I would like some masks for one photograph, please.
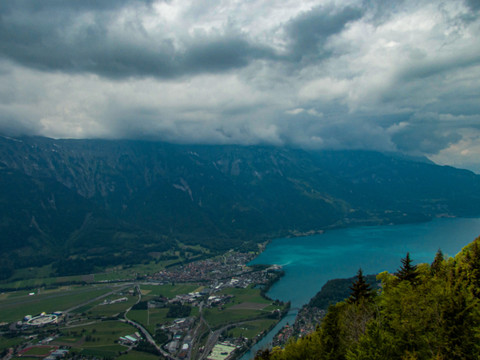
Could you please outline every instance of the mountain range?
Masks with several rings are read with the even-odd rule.
[[[213,250],[223,250],[282,236],[296,236],[338,227],[358,225],[401,223],[423,221],[440,216],[475,216],[480,214],[480,176],[469,171],[434,164],[426,159],[368,151],[310,151],[285,147],[218,145],[183,145],[160,142],[132,140],[76,140],[35,137],[8,138],[0,136],[0,270],[9,275],[12,269],[55,262],[60,270],[62,261],[77,261],[77,267],[86,271],[93,266],[138,261],[146,256],[173,248],[178,244],[199,244]]]

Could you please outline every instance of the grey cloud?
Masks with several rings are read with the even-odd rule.
[[[325,112],[320,115],[315,115],[319,111],[297,111],[292,114],[282,115],[278,114],[279,136],[283,143],[292,146],[300,146],[306,148],[329,149],[373,149],[381,151],[390,151],[395,150],[395,145],[392,143],[385,127],[380,126],[376,121],[361,117],[356,114],[350,114],[347,107],[337,103],[333,106],[321,109]],[[390,122],[394,122],[397,117],[390,119]]]
[[[220,34],[184,37],[182,50],[176,48],[172,39],[162,33],[148,34],[140,23],[134,23],[120,34],[115,34],[110,27],[121,9],[135,5],[137,10],[142,7],[132,0],[116,1],[8,1],[0,6],[0,56],[23,65],[44,71],[60,71],[68,73],[90,72],[107,77],[119,79],[132,76],[151,76],[161,78],[170,78],[201,73],[217,73],[245,67],[256,59],[278,60],[283,59],[294,63],[315,61],[332,55],[324,47],[329,37],[342,31],[348,23],[362,17],[362,11],[358,8],[348,7],[337,9],[330,7],[317,7],[298,16],[285,25],[288,41],[287,55],[280,57],[272,48],[248,38],[247,34],[227,29],[226,33]],[[88,13],[92,18],[86,23],[80,16]],[[140,2],[147,7],[152,1]]]
[[[342,31],[349,22],[360,19],[363,15],[363,11],[360,8],[346,7],[340,10],[332,7],[326,7],[320,6],[298,16],[285,26],[290,42],[289,57],[295,61],[304,60],[316,60],[324,58],[330,55],[330,51],[324,48],[329,37]]]
[[[224,37],[216,40],[206,39],[202,41],[195,41],[195,43],[180,59],[183,68],[188,69],[189,72],[200,72],[204,71],[211,72],[217,72],[234,68],[240,68],[246,66],[252,59],[269,58],[275,58],[274,52],[269,48],[252,44],[245,40],[239,37],[231,37],[233,38]]]
[[[61,71],[69,73],[89,72],[112,78],[122,78],[132,76],[150,76],[162,78],[172,78],[184,75],[200,73],[215,73],[243,67],[254,59],[274,57],[273,51],[265,46],[253,44],[241,33],[226,34],[222,36],[206,36],[186,39],[186,49],[181,51],[175,48],[172,40],[167,37],[152,38],[152,34],[146,34],[140,24],[135,24],[128,29],[123,29],[124,33],[119,36],[111,33],[109,26],[116,15],[114,11],[123,6],[132,5],[132,1],[113,2],[73,1],[49,1],[35,6],[36,2],[9,2],[7,6],[0,7],[0,55],[14,62],[18,62],[26,66],[46,71]],[[93,12],[94,23],[82,23],[79,15],[90,10],[103,10]]]
[[[409,153],[418,154],[435,154],[462,139],[462,135],[458,131],[462,124],[457,124],[453,126],[452,122],[441,122],[438,114],[416,114],[405,125],[392,135],[392,140],[395,144],[398,150]]]
[[[480,64],[480,54],[464,54],[464,56],[441,60],[431,61],[419,64],[400,72],[399,77],[403,80],[417,80],[437,75],[461,68],[464,68]]]
[[[28,120],[20,115],[13,113],[9,111],[0,110],[0,135],[9,136],[31,136],[38,135],[40,131],[40,126],[34,121]]]
[[[362,9],[366,10],[364,12],[369,14],[370,21],[377,26],[384,23],[390,19],[399,9],[402,9],[406,1],[404,0],[389,1],[379,0],[362,0]]]
[[[16,11],[20,11],[24,13],[49,12],[53,15],[58,12],[73,11],[83,11],[87,10],[104,11],[121,8],[129,4],[143,4],[148,5],[152,4],[155,0],[85,0],[71,0],[67,1],[61,0],[44,0],[40,1],[24,0],[5,0],[0,3],[0,13],[10,13]]]
[[[466,0],[466,4],[474,11],[476,11],[480,10],[480,0]]]
[[[442,7],[427,0],[386,2],[381,0],[357,0],[358,6],[333,5],[317,6],[305,12],[289,11],[292,1],[277,1],[273,12],[262,2],[247,3],[250,8],[226,1],[219,5],[208,1],[176,2],[161,8],[172,12],[174,19],[151,19],[151,1],[117,0],[49,1],[4,0],[0,5],[0,130],[11,135],[22,134],[73,137],[149,138],[178,142],[256,144],[261,143],[318,148],[396,150],[412,154],[433,154],[457,150],[459,144],[468,144],[472,162],[479,148],[469,134],[478,130],[480,59],[478,45],[479,1],[459,0]],[[425,22],[418,30],[412,20]],[[351,24],[356,31],[346,31]]]

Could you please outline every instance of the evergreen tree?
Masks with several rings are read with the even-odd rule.
[[[434,260],[431,265],[431,270],[432,274],[437,275],[441,272],[443,266],[444,256],[442,251],[440,250],[442,249],[438,249],[438,250],[434,259]]]
[[[406,257],[402,259],[401,260],[402,264],[400,268],[395,274],[400,281],[408,281],[413,284],[417,281],[418,275],[417,266],[412,264],[412,261],[410,257],[409,252],[407,252]]]
[[[374,295],[370,286],[366,281],[361,268],[358,271],[356,280],[352,284],[350,287],[351,292],[350,296],[347,301],[350,303],[357,303],[364,299],[368,300]]]

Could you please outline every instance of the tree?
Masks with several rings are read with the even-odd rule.
[[[444,256],[442,251],[440,250],[442,249],[438,249],[438,250],[434,259],[434,260],[431,265],[431,270],[432,274],[437,275],[441,272],[443,266]]]
[[[400,260],[402,264],[400,268],[395,274],[400,281],[409,281],[410,283],[415,284],[417,280],[418,276],[417,266],[416,265],[412,265],[412,261],[410,257],[409,252],[407,252],[406,257]]]
[[[352,284],[350,287],[351,292],[350,296],[347,301],[350,303],[358,303],[363,299],[367,300],[372,298],[373,294],[372,290],[370,286],[366,281],[361,268],[358,271],[356,280]]]

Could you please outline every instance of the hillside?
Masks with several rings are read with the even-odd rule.
[[[454,258],[444,259],[443,254],[439,251],[431,264],[412,265],[404,258],[396,274],[380,273],[377,278],[382,281],[381,290],[377,292],[357,291],[355,298],[351,294],[348,299],[330,307],[320,326],[310,334],[286,345],[284,349],[278,347],[271,350],[264,350],[257,354],[255,360],[303,360],[307,359],[328,360],[364,360],[387,359],[391,360],[470,359],[478,359],[480,355],[480,348],[478,344],[478,332],[480,321],[479,287],[480,281],[480,237],[473,242]]]
[[[4,269],[29,264],[48,263],[55,259],[75,256],[88,257],[90,262],[135,261],[152,251],[161,251],[175,246],[177,240],[183,243],[198,244],[217,250],[233,248],[247,241],[256,242],[278,236],[298,235],[306,232],[359,224],[379,224],[424,221],[436,216],[468,216],[480,214],[480,177],[471,172],[433,164],[428,161],[366,151],[326,151],[308,152],[303,150],[262,146],[180,145],[157,142],[119,140],[56,140],[38,137],[12,138],[0,137],[0,240]]]

